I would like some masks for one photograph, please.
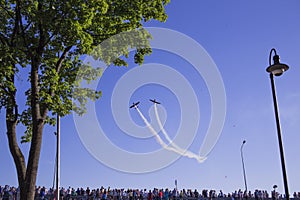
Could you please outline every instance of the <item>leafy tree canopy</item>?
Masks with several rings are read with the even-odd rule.
[[[38,119],[46,123],[55,124],[55,121],[48,116],[48,112],[57,113],[61,116],[65,116],[73,110],[80,114],[84,114],[84,108],[88,99],[96,100],[101,96],[101,92],[78,87],[81,80],[90,81],[95,79],[101,75],[101,70],[93,68],[80,60],[80,56],[90,54],[96,59],[102,60],[106,63],[121,66],[127,65],[126,60],[120,59],[121,55],[128,57],[130,47],[135,49],[134,62],[141,64],[145,55],[150,54],[149,41],[150,35],[143,28],[143,23],[153,19],[163,22],[167,17],[164,7],[170,0],[70,0],[66,1],[56,0],[0,0],[0,64],[0,109],[6,109],[6,120],[21,123],[27,127],[25,134],[22,138],[24,143],[30,141],[32,136],[33,120]],[[17,90],[15,82],[15,78],[21,68],[27,68],[29,73],[28,78],[30,85],[25,93],[26,103],[26,108],[20,112],[16,96]],[[133,34],[122,34],[128,32],[129,30]]]

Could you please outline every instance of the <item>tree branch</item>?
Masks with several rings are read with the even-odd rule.
[[[11,115],[9,116],[13,116],[14,115],[14,120],[11,121],[13,122],[17,122],[18,118],[18,104],[17,106],[15,95],[16,95],[16,91],[11,91],[6,88],[1,82],[0,85],[0,90],[1,88],[8,97],[8,102],[9,100],[11,105],[8,107],[14,107],[15,114],[13,114],[13,111],[11,111]],[[9,81],[14,82],[14,75],[11,76]],[[7,80],[7,77],[6,78]]]
[[[20,8],[20,1],[18,0],[16,3],[16,8],[15,19],[15,23],[13,31],[11,38],[11,46],[14,46],[14,42],[15,38],[16,37],[19,30],[19,24]]]
[[[43,55],[45,44],[46,46],[45,39],[45,31],[44,33],[42,22],[40,21],[38,25],[40,34],[39,45],[38,43],[37,52],[38,56],[42,56]]]
[[[7,95],[11,95],[10,94],[6,88],[4,87],[2,83],[0,83],[0,87]]]
[[[0,38],[1,42],[3,45],[7,45],[9,43],[6,41],[7,39],[4,35],[0,33]]]
[[[19,22],[21,30],[21,36],[26,47],[28,47],[28,45],[27,41],[25,37],[26,33],[25,35],[25,31],[27,28],[28,26],[29,28],[28,24],[24,30],[24,28],[22,20],[21,13],[19,17]]]
[[[59,75],[60,69],[61,71],[62,64],[71,48],[73,47],[71,46],[67,46],[69,47],[66,47],[62,54],[59,58],[59,59],[56,64],[56,71]],[[42,114],[43,119],[45,119],[49,110],[45,107]],[[54,91],[50,86],[49,91],[49,93],[52,98],[55,94]]]
[[[13,18],[13,14],[12,16],[11,14],[7,8],[3,5],[1,3],[0,7],[7,12],[7,14],[11,17],[9,18]]]
[[[56,64],[56,69],[57,73],[59,73],[61,69],[62,64],[66,57],[69,51],[71,50],[72,46],[69,46],[65,48],[57,63]]]
[[[18,106],[16,103],[14,107],[15,112],[14,119],[15,122],[18,122],[18,114],[19,116],[18,111]]]

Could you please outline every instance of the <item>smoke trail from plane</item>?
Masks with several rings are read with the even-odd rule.
[[[159,125],[160,129],[167,140],[174,148],[179,149],[181,148],[175,144],[170,138],[163,127],[163,126],[159,117],[157,107],[157,105],[158,104],[154,103],[154,109],[156,117],[156,119]]]
[[[154,129],[142,113],[138,108],[137,106],[133,107],[135,108],[140,116],[143,120],[147,127],[155,137],[157,141],[164,149],[175,152],[176,153],[181,155],[181,152],[177,149],[169,146],[163,141],[159,135]]]
[[[159,125],[160,129],[167,140],[170,144],[170,145],[174,147],[181,156],[183,156],[196,159],[197,161],[201,163],[202,162],[207,158],[203,157],[202,157],[194,153],[187,150],[183,149],[178,146],[171,140],[163,126],[159,117],[158,111],[157,109],[157,105],[158,104],[154,103],[154,108],[157,121]]]
[[[167,150],[172,151],[182,156],[183,156],[196,159],[200,164],[202,162],[207,158],[201,157],[187,150],[185,150],[179,147],[175,144],[171,140],[163,127],[159,118],[156,105],[155,106],[155,111],[157,119],[158,122],[161,130],[168,141],[170,143],[171,147],[164,142],[159,135],[154,129],[142,113],[138,108],[137,106],[134,107],[137,111],[140,116],[150,131],[155,137],[157,141],[163,148]]]

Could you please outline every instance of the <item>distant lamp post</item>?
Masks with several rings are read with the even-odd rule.
[[[280,63],[279,61],[279,57],[277,54],[275,49],[274,48],[270,50],[269,61],[269,65],[270,65],[266,70],[270,75],[272,91],[274,107],[275,116],[276,122],[278,139],[279,145],[281,162],[283,178],[285,191],[285,195],[287,200],[289,200],[289,193],[288,186],[286,169],[285,164],[284,153],[281,134],[280,119],[279,121],[278,107],[276,93],[275,89],[274,76],[280,76],[286,71],[289,69],[288,65]],[[272,66],[271,61],[271,57],[273,52],[276,54],[273,56],[273,60],[274,64]]]
[[[240,150],[241,152],[242,168],[243,168],[243,175],[245,187],[245,192],[247,195],[247,186],[246,175],[244,163],[243,153],[243,149],[244,145],[246,142],[246,141],[245,139],[242,143]]]

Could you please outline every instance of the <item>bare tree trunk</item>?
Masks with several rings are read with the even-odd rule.
[[[8,120],[6,121],[7,129],[7,134],[10,151],[14,160],[15,166],[16,166],[18,181],[20,189],[20,193],[26,193],[24,185],[25,181],[26,168],[25,161],[24,157],[18,145],[16,137],[16,122],[12,122]]]
[[[36,181],[38,170],[38,165],[40,157],[41,146],[42,142],[42,136],[44,124],[42,121],[36,121],[38,122],[33,122],[37,124],[32,126],[37,128],[33,128],[33,132],[31,144],[28,161],[27,168],[26,172],[25,187],[26,194],[21,197],[21,200],[34,200],[35,192]]]
[[[18,180],[21,194],[22,193],[26,193],[25,185],[26,169],[26,165],[24,156],[20,148],[19,147],[16,135],[16,127],[18,123],[18,106],[16,103],[16,90],[13,90],[9,89],[5,92],[7,92],[7,99],[8,103],[6,109],[6,119],[7,135],[9,147],[12,156],[16,167]],[[11,82],[14,82],[14,75],[11,75],[9,78]]]

